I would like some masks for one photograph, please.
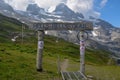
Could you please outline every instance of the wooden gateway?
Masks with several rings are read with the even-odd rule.
[[[68,21],[66,22],[34,22],[33,25],[33,29],[37,31],[38,31],[38,46],[37,53],[37,57],[36,61],[37,59],[36,63],[37,71],[38,71],[42,72],[43,68],[42,67],[42,57],[44,45],[44,31],[47,30],[68,30],[81,31],[81,33],[80,37],[82,41],[84,41],[83,37],[84,39],[84,31],[89,31],[93,30],[93,26],[92,22],[88,21],[70,22],[72,21],[68,22]],[[80,61],[80,66],[81,64],[80,69],[81,73],[84,74],[85,70],[84,55],[84,51],[82,50],[80,50],[80,58],[81,56]],[[83,46],[80,47],[81,49],[85,47]],[[63,71],[62,73],[64,73]]]

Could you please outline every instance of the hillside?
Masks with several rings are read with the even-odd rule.
[[[20,32],[21,26],[20,28],[21,24],[21,23],[15,19],[4,16],[0,14],[0,42],[9,41],[8,39],[12,38],[12,33],[16,32]]]
[[[0,79],[4,80],[8,79],[12,79],[12,80],[16,79],[23,80],[23,79],[30,80],[34,80],[32,79],[39,80],[48,80],[48,78],[57,77],[58,77],[57,69],[57,65],[58,55],[60,58],[61,62],[63,62],[65,58],[69,60],[69,65],[67,69],[69,71],[78,71],[79,69],[79,46],[77,46],[71,43],[61,40],[57,43],[55,43],[56,38],[48,36],[46,36],[45,39],[45,44],[43,58],[43,62],[44,72],[42,73],[38,73],[36,70],[36,54],[37,50],[36,43],[37,45],[36,39],[32,41],[31,40],[27,40],[24,44],[18,43],[0,43]],[[117,72],[119,71],[119,67],[111,66],[107,66],[108,60],[109,60],[108,55],[107,53],[99,50],[95,50],[87,49],[86,54],[86,73],[90,75],[92,75],[96,77],[96,73],[99,78],[98,74],[106,74],[104,73],[98,73],[104,70],[107,71],[108,74],[113,72],[110,71],[114,70]],[[96,70],[97,72],[93,72],[93,70]],[[116,72],[115,76],[117,74]],[[112,70],[109,70],[110,69]],[[115,70],[116,69],[118,70]]]
[[[13,37],[18,36],[20,39],[21,36],[22,26],[24,26],[24,30],[25,34],[30,31],[32,30],[29,30],[27,25],[23,24],[19,21],[13,18],[7,17],[1,14],[0,15],[0,42],[10,42],[12,38],[15,38]],[[24,36],[25,36],[25,35],[24,34]]]
[[[67,69],[69,71],[78,71],[79,69],[79,61],[80,63],[79,56],[79,46],[69,42],[65,41],[62,39],[60,39],[58,43],[55,42],[57,37],[45,36],[45,44],[43,58],[43,62],[44,72],[40,73],[39,74],[36,70],[36,64],[37,42],[37,35],[31,35],[31,37],[24,37],[24,41],[22,45],[21,43],[21,39],[19,37],[15,43],[12,42],[10,36],[9,38],[9,33],[14,32],[21,32],[21,24],[20,22],[15,20],[15,19],[10,18],[0,15],[0,29],[1,27],[0,33],[1,37],[0,35],[0,79],[3,80],[42,80],[46,80],[50,79],[53,80],[53,76],[54,77],[58,79],[59,75],[58,76],[57,65],[58,55],[60,58],[61,62],[63,62],[65,58],[69,60],[69,65]],[[86,49],[86,58],[85,56],[86,62],[86,74],[91,75],[95,77],[95,79],[99,79],[104,80],[103,78],[106,78],[108,80],[112,79],[119,80],[120,78],[120,77],[116,75],[120,75],[119,72],[120,68],[116,66],[107,66],[108,61],[110,61],[109,59],[109,55],[110,53],[105,51],[99,50],[90,49]],[[34,33],[34,31],[30,31],[26,30],[29,33]],[[113,69],[115,72],[114,74],[110,74],[113,73]],[[99,76],[103,76],[102,78]],[[107,75],[108,77],[105,76]]]

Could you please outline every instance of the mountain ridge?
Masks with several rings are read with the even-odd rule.
[[[39,7],[39,6],[35,4],[31,7],[34,8],[29,11],[19,11],[19,12],[15,10],[15,11],[10,12],[4,11],[3,6],[1,12],[2,14],[6,14],[6,16],[10,16],[19,20],[22,22],[29,24],[31,23],[29,22],[54,22],[73,21],[77,21],[86,20],[83,15],[84,14],[78,13],[76,13],[67,7],[65,4],[61,3],[60,3],[53,12],[49,13],[50,12],[45,12],[44,9]],[[90,15],[90,19],[87,19],[93,22],[94,24],[94,29],[93,31],[89,33],[92,41],[93,40],[94,40],[103,45],[109,48],[107,49],[119,55],[120,58],[120,52],[118,43],[116,43],[116,39],[118,42],[120,38],[120,28],[117,28],[112,25],[106,21],[105,21],[101,19],[97,19],[91,16]],[[72,33],[69,31],[60,31],[60,33],[59,31],[60,37],[66,40],[76,43],[76,42],[79,43],[77,39],[73,37],[75,37],[77,33],[78,32],[72,32]],[[57,35],[58,33],[57,31],[53,31],[55,32],[48,32],[50,36],[51,35]],[[57,14],[55,13],[59,12],[60,10],[61,14]],[[34,11],[38,11],[36,12],[34,14]],[[42,12],[39,10],[43,10]],[[58,10],[58,11],[56,10],[57,8]],[[110,47],[113,46],[112,48]],[[110,45],[112,46],[109,46]]]

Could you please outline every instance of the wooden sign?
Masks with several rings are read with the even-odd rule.
[[[79,30],[77,31],[86,30],[93,30],[93,26],[92,22],[86,21],[82,21],[80,22],[51,22],[41,23],[43,22],[39,23],[33,23],[33,29],[38,30]]]

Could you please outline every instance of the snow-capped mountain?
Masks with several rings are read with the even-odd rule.
[[[37,4],[29,4],[26,10],[27,12],[32,14],[35,15],[41,14],[46,12],[45,11],[42,7],[41,9]]]
[[[36,20],[41,21],[77,21],[82,19],[85,17],[80,13],[76,13],[67,7],[64,3],[60,3],[57,7],[56,5],[56,9],[51,13],[47,12],[42,8],[41,8],[36,4],[29,4],[27,8],[26,12],[16,11],[22,15],[24,14],[24,16],[31,17]]]
[[[60,4],[56,6],[56,9],[51,13],[59,16],[60,16],[65,20],[69,20],[67,21],[73,20],[73,21],[82,19],[83,18],[85,17],[81,14],[77,13],[76,13],[69,8],[63,3],[60,3]]]
[[[0,13],[8,17],[12,17],[16,19],[19,19],[20,15],[21,14],[17,14],[13,8],[8,4],[3,1],[5,0],[0,0]],[[22,16],[21,15],[21,17],[22,17]]]
[[[10,16],[15,14],[13,13],[15,13],[13,8],[11,6],[4,2],[4,0],[0,0],[0,13],[5,14],[3,15]]]
[[[0,0],[0,10],[9,11],[14,12],[13,8],[11,6],[4,2],[4,0]]]
[[[24,21],[25,23],[30,24],[30,22],[38,21],[41,22],[64,21],[76,21],[85,20],[83,14],[74,12],[63,3],[61,3],[55,7],[57,8],[52,12],[50,13],[46,11],[42,8],[41,8],[36,4],[29,4],[26,10],[27,11],[23,11],[13,10],[14,9],[3,1],[1,0],[0,3],[0,13],[1,13],[7,16],[15,18],[23,22]],[[87,46],[93,47],[99,49],[103,49],[111,51],[116,55],[120,57],[120,28],[117,28],[113,26],[109,23],[101,19],[97,19],[92,16],[90,16],[89,20],[93,21],[94,25],[94,30],[91,32],[89,32],[90,38],[88,42],[87,40]],[[47,34],[51,35],[58,36],[72,42],[77,43],[79,42],[77,38],[76,39],[77,32],[75,31],[48,31]]]

